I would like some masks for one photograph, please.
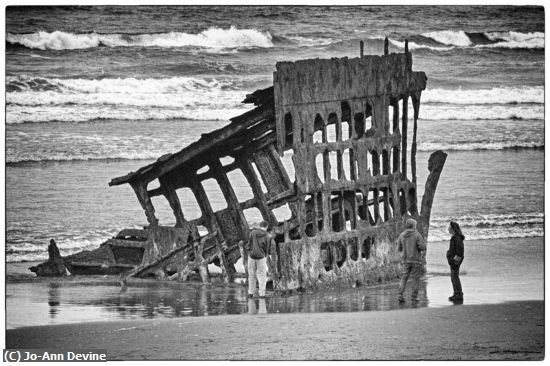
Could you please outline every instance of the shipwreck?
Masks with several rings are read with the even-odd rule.
[[[433,152],[428,161],[429,174],[421,204],[417,199],[416,151],[417,127],[421,96],[427,81],[426,73],[412,71],[412,56],[406,45],[404,53],[389,53],[387,38],[383,56],[365,55],[355,58],[312,59],[277,63],[272,86],[247,95],[243,103],[253,103],[255,108],[233,119],[224,127],[207,134],[178,152],[161,156],[158,160],[131,173],[110,180],[109,186],[128,184],[132,187],[149,223],[142,230],[126,229],[94,250],[62,257],[52,241],[49,261],[30,269],[39,275],[80,274],[121,274],[125,277],[154,277],[187,280],[194,272],[204,282],[210,282],[208,265],[214,263],[220,267],[225,281],[230,282],[236,274],[235,264],[241,257],[246,258],[242,242],[247,240],[250,223],[243,212],[254,207],[270,225],[276,244],[272,249],[270,271],[274,291],[282,292],[333,286],[350,287],[392,280],[399,276],[399,256],[395,241],[408,217],[416,218],[421,234],[427,239],[433,198],[447,155],[441,151]],[[191,189],[202,214],[198,219],[187,220],[177,193],[180,188]],[[175,226],[163,226],[159,222],[151,199],[161,195],[168,201],[176,220]],[[240,202],[227,173],[240,169],[255,197]],[[213,178],[220,187],[227,204],[225,209],[214,211],[202,183]],[[292,154],[294,177],[289,174],[280,158],[285,154]],[[290,218],[280,219],[273,212],[284,205],[291,213]],[[407,136],[412,113],[412,137]],[[158,179],[159,187],[152,189],[147,187]],[[233,162],[223,165],[222,159],[231,157]],[[199,232],[198,226],[204,226],[208,232]],[[408,110],[410,100],[414,111]]]

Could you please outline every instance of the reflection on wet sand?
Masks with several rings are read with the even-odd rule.
[[[249,300],[248,298],[248,314],[254,315],[255,314],[266,314],[267,312],[266,303],[266,299],[265,298],[261,298],[257,299],[250,298]]]
[[[205,316],[231,314],[251,314],[309,312],[338,312],[386,310],[414,307],[423,307],[428,305],[426,286],[427,282],[422,279],[419,294],[420,303],[414,304],[409,301],[400,305],[396,298],[397,283],[382,285],[374,287],[363,287],[348,289],[339,289],[289,295],[283,296],[268,292],[268,297],[264,299],[246,297],[246,288],[239,283],[228,286],[217,284],[209,286],[191,283],[162,283],[136,280],[128,286],[120,287],[113,285],[93,286],[89,283],[50,283],[48,297],[51,318],[57,315],[61,317],[65,308],[74,311],[75,307],[94,307],[110,314],[114,319],[198,316]],[[87,319],[84,313],[82,321],[99,319]],[[87,288],[94,289],[88,292]]]
[[[23,326],[57,324],[77,322],[152,318],[238,314],[245,316],[255,316],[264,312],[271,313],[314,312],[341,312],[387,310],[417,307],[434,307],[459,305],[447,301],[452,292],[448,265],[443,260],[449,243],[432,243],[428,255],[428,272],[421,282],[418,305],[410,303],[410,292],[405,293],[406,302],[401,306],[397,300],[398,282],[378,286],[328,290],[283,296],[268,291],[268,297],[260,303],[260,298],[248,302],[246,288],[242,282],[225,285],[221,280],[208,287],[195,282],[162,281],[142,279],[129,280],[128,286],[121,289],[119,276],[69,276],[61,278],[34,277],[28,274],[28,263],[15,265],[11,264],[6,276],[6,325],[8,329]],[[461,274],[465,295],[464,304],[489,304],[521,300],[544,300],[544,256],[540,255],[544,247],[544,237],[524,241],[520,247],[516,241],[481,241],[469,243],[470,255]],[[523,251],[521,256],[512,256],[519,248]]]
[[[48,294],[49,316],[52,319],[54,319],[58,313],[60,304],[59,283],[50,283],[49,286]]]

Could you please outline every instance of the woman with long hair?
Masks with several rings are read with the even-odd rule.
[[[465,237],[462,232],[458,223],[451,221],[448,230],[452,236],[450,240],[450,246],[446,255],[451,271],[451,277],[454,293],[449,299],[451,301],[463,301],[463,295],[461,283],[459,277],[459,272],[460,266],[464,259],[464,246],[463,241]]]

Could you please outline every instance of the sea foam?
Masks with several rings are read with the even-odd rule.
[[[517,237],[535,237],[544,235],[544,214],[539,212],[533,212],[529,213],[484,214],[454,217],[450,216],[438,217],[432,217],[430,224],[429,241],[443,241],[451,239],[447,230],[450,221],[455,221],[459,223],[464,234],[467,240],[476,240],[506,238]]]
[[[478,43],[475,38],[464,31],[460,30],[446,30],[444,31],[429,32],[421,34],[421,37],[425,37],[439,43],[434,45],[433,42],[428,43],[424,43],[418,40],[409,42],[409,49],[427,49],[435,51],[447,51],[456,48],[496,48],[519,49],[544,49],[544,33],[540,32],[520,33],[522,32],[492,32],[480,33],[485,42]],[[391,43],[400,48],[404,48],[405,42],[402,40],[390,40]]]
[[[452,31],[448,30],[446,31],[428,32],[421,35],[433,39],[438,42],[442,44],[456,46],[460,47],[464,47],[472,45],[472,42],[468,36],[464,31]]]
[[[427,88],[422,94],[422,103],[429,103],[466,104],[474,105],[481,104],[512,104],[531,103],[544,104],[544,86],[534,86],[530,87],[497,87],[489,89],[476,89],[472,90],[462,89],[451,90],[453,89]]]
[[[171,119],[178,118],[194,120],[226,120],[250,110],[248,106],[241,103],[246,93],[240,89],[240,81],[220,80],[209,78],[180,77],[156,79],[119,78],[115,79],[78,79],[32,78],[23,76],[7,78],[6,111],[6,123],[65,121],[75,121],[80,122],[101,119],[145,120],[152,119]]]
[[[515,120],[540,120],[544,119],[544,104],[530,104],[508,105],[492,105],[494,104],[480,105],[434,104],[424,103],[420,110],[419,119],[424,120],[506,120],[510,119]]]
[[[173,32],[153,34],[102,34],[96,33],[76,34],[59,31],[49,32],[42,31],[29,34],[21,34],[7,33],[7,42],[14,44],[19,44],[29,48],[45,50],[61,50],[84,49],[102,46],[111,47],[162,47],[166,48],[191,46],[209,48],[239,48],[254,47],[267,48],[273,46],[271,33],[252,29],[240,29],[233,26],[227,29],[212,27],[197,34],[193,34],[182,32]]]

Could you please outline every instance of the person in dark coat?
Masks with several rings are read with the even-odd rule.
[[[463,241],[465,237],[462,232],[458,223],[451,221],[448,230],[452,236],[450,240],[450,246],[446,255],[451,271],[451,277],[454,293],[449,299],[451,301],[463,301],[463,296],[461,282],[459,278],[459,270],[464,258],[464,246]]]

